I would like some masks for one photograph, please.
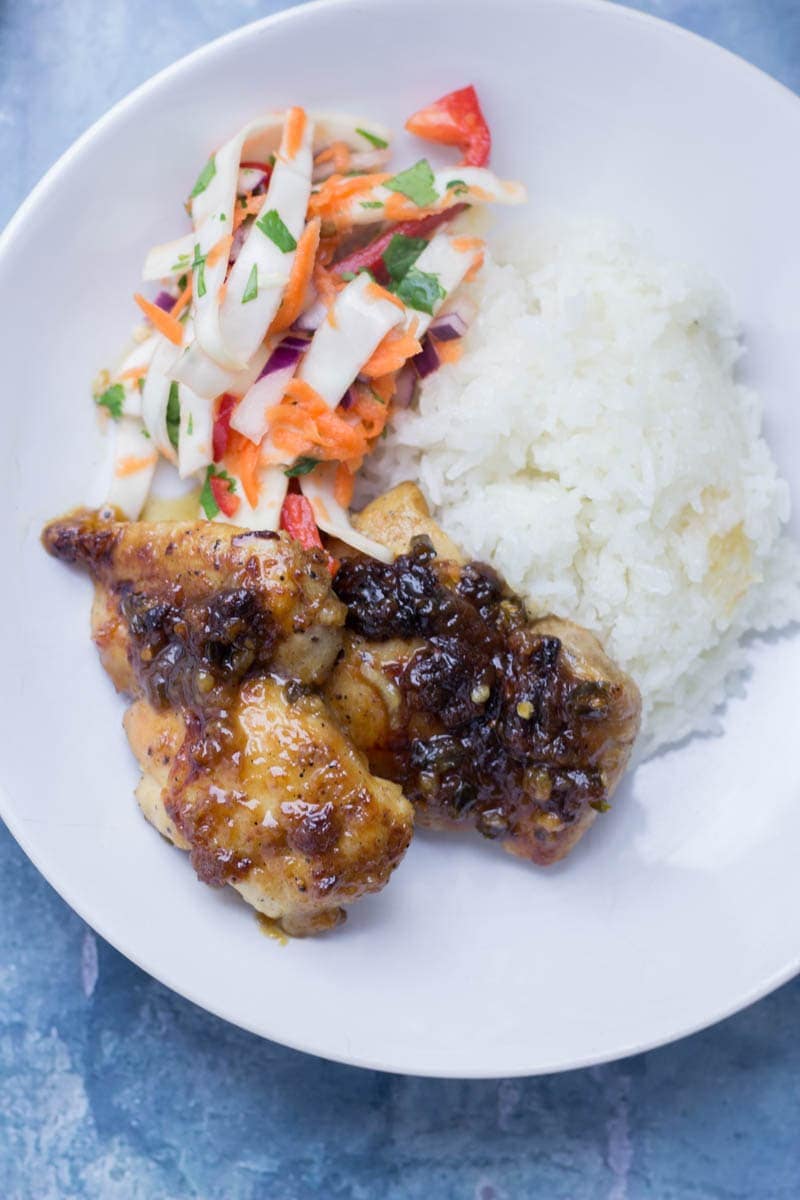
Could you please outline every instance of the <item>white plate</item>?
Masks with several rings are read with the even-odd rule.
[[[729,705],[723,738],[697,740],[639,770],[568,862],[544,873],[515,861],[474,837],[419,837],[385,893],[355,907],[345,928],[328,937],[280,947],[260,935],[251,913],[236,897],[199,886],[185,857],[168,847],[142,820],[131,794],[137,775],[120,727],[122,710],[88,640],[89,583],[44,556],[36,538],[45,519],[83,500],[106,449],[96,431],[88,383],[127,336],[143,249],[182,230],[181,201],[209,150],[262,108],[291,102],[363,111],[396,127],[421,103],[470,80],[478,86],[494,129],[496,169],[531,185],[531,221],[545,207],[608,214],[652,231],[655,248],[701,262],[730,290],[747,329],[750,373],[764,395],[770,441],[798,496],[800,101],[767,77],[708,43],[625,9],[578,0],[531,4],[509,0],[338,0],[281,15],[221,39],[163,73],[119,105],[68,152],[23,206],[0,244],[4,429],[0,459],[6,510],[0,544],[6,575],[0,598],[3,635],[2,807],[14,834],[49,881],[107,940],[175,990],[239,1025],[293,1046],[347,1062],[423,1074],[487,1076],[552,1071],[631,1053],[687,1033],[751,1002],[799,968],[800,765],[796,750],[800,638],[756,646],[746,697]]]

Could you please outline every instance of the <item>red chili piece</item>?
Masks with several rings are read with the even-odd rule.
[[[280,518],[280,528],[288,533],[306,549],[322,548],[322,542],[309,500],[300,493],[289,493],[285,498],[282,506]]]
[[[234,517],[240,506],[240,499],[231,492],[230,480],[221,477],[212,475],[208,481],[215,501],[222,513],[229,518]]]
[[[437,143],[457,146],[463,154],[463,165],[482,167],[488,163],[491,150],[491,133],[482,112],[475,88],[471,85],[450,93],[412,115],[406,123],[406,129],[414,135]]]
[[[212,449],[214,462],[221,462],[227,451],[230,432],[230,421],[234,410],[237,404],[237,398],[225,392],[221,397],[217,414],[213,427],[212,440]]]

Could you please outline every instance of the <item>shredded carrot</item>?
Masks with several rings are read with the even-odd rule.
[[[316,391],[304,381],[294,378],[287,386],[283,401],[269,410],[267,415],[273,442],[277,448],[293,455],[303,454],[313,450],[315,457],[341,461],[364,453],[366,449],[366,437],[364,431],[336,412],[331,411]]]
[[[220,305],[224,302],[227,291],[227,280],[225,280],[220,286],[218,290],[217,297],[218,302]]]
[[[288,158],[294,158],[300,149],[306,125],[306,112],[300,107],[292,107],[287,110],[283,138],[283,151]]]
[[[148,370],[148,366],[137,366],[120,373],[118,377],[119,380],[131,380],[135,382],[146,376]]]
[[[368,361],[361,369],[361,373],[368,378],[376,378],[398,370],[407,360],[421,351],[421,344],[416,338],[414,328],[407,330],[395,328],[388,332],[379,344]]]
[[[376,282],[370,282],[366,289],[366,295],[375,300],[385,300],[399,308],[401,312],[405,313],[405,306],[401,300]]]
[[[228,433],[228,441],[226,451],[226,456],[230,461],[232,467],[241,482],[247,500],[251,507],[255,508],[258,502],[260,491],[260,483],[258,475],[258,468],[260,460],[260,447],[249,439],[234,429],[230,429]]]
[[[410,220],[414,221],[429,217],[451,206],[453,202],[448,192],[434,207],[419,207],[401,193],[396,192],[391,194],[385,202],[382,215],[386,220],[401,221]]]
[[[484,257],[483,253],[476,254],[476,256],[470,268],[464,278],[466,282],[471,282],[476,278],[484,263]]]
[[[187,277],[187,283],[177,298],[170,312],[171,316],[178,319],[191,300],[193,289],[193,278],[190,272]]]
[[[463,347],[460,339],[456,339],[448,341],[435,342],[435,346],[438,357],[441,363],[447,364],[458,362],[463,353]]]
[[[136,292],[134,299],[144,314],[159,331],[170,341],[179,346],[183,343],[183,327],[179,321],[169,313],[164,312],[163,310],[140,294]]]
[[[483,251],[485,244],[483,239],[475,237],[460,236],[451,239],[451,244],[456,251],[463,253],[474,251]]]
[[[314,219],[307,224],[298,242],[290,275],[280,307],[269,329],[269,335],[281,332],[290,327],[302,312],[311,280],[319,241],[321,224],[319,219]]]
[[[348,508],[352,500],[354,488],[354,477],[344,464],[340,463],[337,468],[334,480],[334,497],[339,504],[344,508]]]
[[[381,400],[376,398],[367,388],[359,387],[356,391],[355,402],[349,411],[360,419],[364,434],[369,440],[379,436],[386,424],[388,417],[388,406]]]
[[[339,218],[344,217],[344,223],[348,222],[347,213],[342,214],[341,210],[346,209],[350,201],[360,195],[370,192],[391,177],[388,173],[373,173],[364,175],[350,176],[335,174],[328,178],[317,193],[311,195],[309,202],[309,215],[319,216],[335,222]]]
[[[232,242],[232,235],[227,235],[223,237],[207,252],[205,261],[207,266],[212,267],[223,258],[227,259]]]
[[[313,283],[319,298],[328,309],[335,301],[339,291],[344,288],[345,282],[337,274],[328,271],[318,260],[313,269],[312,276]]]
[[[116,466],[115,471],[116,476],[120,478],[127,477],[153,465],[157,460],[157,454],[152,454],[143,457],[129,456],[120,459]]]
[[[233,223],[234,232],[238,228],[248,216],[258,214],[263,206],[266,196],[262,195],[257,196],[247,195],[244,206],[239,200],[235,205]]]
[[[370,384],[372,393],[387,405],[390,402],[394,394],[396,385],[396,373],[392,372],[385,375],[372,379]]]
[[[350,149],[344,141],[335,141],[314,157],[314,164],[320,166],[332,161],[335,173],[344,174],[349,170],[351,161]]]

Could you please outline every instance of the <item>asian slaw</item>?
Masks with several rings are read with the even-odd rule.
[[[405,125],[413,135],[460,149],[462,160],[450,169],[433,169],[425,157],[395,174],[389,168],[391,131],[365,119],[292,107],[253,120],[210,156],[186,201],[192,229],[177,240],[153,247],[145,259],[143,280],[160,286],[154,297],[134,296],[145,319],[133,347],[94,397],[116,426],[114,468],[108,503],[131,520],[141,515],[160,458],[200,486],[200,515],[252,529],[284,529],[307,546],[321,546],[320,530],[385,560],[387,551],[352,529],[347,513],[356,473],[382,433],[393,408],[410,405],[416,381],[457,356],[472,310],[458,290],[482,265],[483,242],[452,232],[452,221],[471,205],[522,203],[526,193],[520,184],[502,181],[488,167],[492,138],[473,86],[451,93],[413,115]]]

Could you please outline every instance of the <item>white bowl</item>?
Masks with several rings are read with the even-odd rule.
[[[529,183],[531,222],[545,208],[610,215],[652,232],[653,248],[701,263],[729,289],[747,330],[749,372],[765,399],[768,434],[782,469],[798,493],[800,101],[742,61],[695,37],[622,8],[580,0],[525,3],[512,0],[335,0],[282,14],[215,42],[156,77],[115,108],[69,151],[23,205],[0,242],[0,290],[6,298],[0,336],[4,399],[2,462],[6,509],[0,552],[7,569],[0,604],[4,637],[2,809],[12,831],[48,880],[110,942],[172,988],[232,1022],[287,1044],[346,1062],[423,1074],[490,1076],[552,1071],[631,1053],[692,1031],[756,999],[799,970],[800,786],[794,694],[800,674],[800,638],[757,644],[746,695],[728,706],[723,737],[695,741],[640,768],[570,861],[544,872],[515,861],[475,837],[419,836],[387,890],[355,907],[346,926],[329,937],[281,946],[260,936],[251,912],[236,897],[198,885],[186,858],[166,845],[142,819],[132,796],[137,774],[120,726],[122,710],[88,640],[89,583],[45,557],[37,540],[43,521],[84,499],[107,448],[97,432],[88,385],[128,336],[143,250],[183,229],[181,202],[208,151],[259,110],[291,102],[363,111],[396,127],[420,104],[470,80],[477,84],[493,129],[497,171]]]

